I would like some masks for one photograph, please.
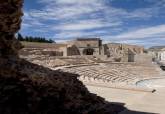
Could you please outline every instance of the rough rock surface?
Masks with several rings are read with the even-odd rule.
[[[21,21],[21,17],[23,14],[21,9],[22,7],[22,1],[20,0],[0,0],[0,38],[0,57],[6,57],[13,58],[17,57],[18,50],[21,48],[21,44],[15,39],[14,33],[15,33],[19,30]]]
[[[88,92],[86,88],[81,82],[77,80],[77,75],[61,72],[53,71],[49,69],[27,62],[23,60],[11,61],[6,60],[8,59],[3,59],[0,64],[6,64],[5,66],[1,67],[0,72],[0,113],[3,114],[60,114],[114,114],[117,112],[122,110],[123,108],[119,106],[109,104],[104,101],[104,99],[97,96]]]
[[[22,0],[0,0],[0,114],[116,114],[124,108],[120,106],[107,103],[104,99],[93,94],[91,94],[81,82],[77,80],[77,75],[61,72],[51,70],[31,63],[19,58],[17,53],[21,46],[15,38],[15,33],[19,30],[21,21],[22,11],[21,13],[22,4]]]

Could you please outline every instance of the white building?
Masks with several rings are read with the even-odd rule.
[[[162,46],[158,47],[154,47],[150,48],[148,52],[152,57],[153,59],[159,62],[161,62],[165,63],[165,46]]]
[[[165,61],[165,48],[163,49],[161,49],[161,50],[157,52],[157,59],[160,61]]]

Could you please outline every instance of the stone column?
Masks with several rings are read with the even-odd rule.
[[[22,46],[21,45],[15,37],[15,33],[20,29],[21,19],[22,14],[23,16],[22,10],[23,0],[0,0],[0,57],[3,58],[18,58],[18,50],[21,49]]]

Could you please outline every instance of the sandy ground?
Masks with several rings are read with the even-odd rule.
[[[113,88],[99,87],[86,85],[90,92],[94,93],[105,98],[107,101],[114,102],[125,103],[125,107],[126,107],[130,110],[136,111],[140,112],[136,114],[165,114],[165,79],[161,79],[159,80],[153,80],[145,82],[141,82],[143,83],[139,85],[142,86],[156,89],[156,92],[153,93],[149,92],[142,92],[126,90],[112,89]],[[134,114],[132,113],[125,111],[120,114]],[[141,112],[147,112],[145,113],[139,113]]]

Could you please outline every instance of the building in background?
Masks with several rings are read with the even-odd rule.
[[[135,45],[123,44],[118,43],[114,43],[102,44],[102,40],[99,38],[78,38],[74,40],[73,41],[65,42],[65,44],[48,43],[36,43],[30,42],[32,43],[26,42],[22,42],[22,43],[25,47],[22,52],[27,53],[29,52],[34,54],[35,53],[47,55],[60,56],[66,57],[73,56],[74,56],[95,57],[103,60],[119,62],[135,62],[137,58],[134,57],[138,55],[144,53],[144,47]],[[30,51],[25,51],[27,50],[32,50]]]
[[[99,38],[77,38],[76,40],[68,42],[69,45],[71,46],[71,45],[75,47],[77,47],[78,51],[79,49],[79,54],[82,55],[101,55],[102,53],[101,54],[102,46],[102,40]],[[67,53],[70,55],[72,54]]]
[[[108,56],[109,57],[114,59],[114,61],[119,62],[117,61],[126,62],[135,62],[135,55],[143,54],[144,52],[144,48],[143,46],[131,45],[127,44],[115,43],[110,43],[102,45],[104,46],[104,54]]]
[[[148,49],[148,54],[152,56],[153,60],[153,61],[162,62],[160,63],[165,63],[165,46],[155,46]]]

